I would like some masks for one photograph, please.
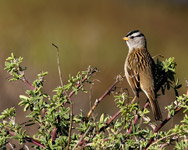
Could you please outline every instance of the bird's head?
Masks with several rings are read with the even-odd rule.
[[[146,48],[146,39],[144,35],[138,30],[135,30],[130,32],[122,39],[125,40],[129,48],[129,50],[131,50],[135,48]]]

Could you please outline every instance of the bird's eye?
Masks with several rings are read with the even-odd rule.
[[[130,39],[134,39],[134,36],[131,36]]]

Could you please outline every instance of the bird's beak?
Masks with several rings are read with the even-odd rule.
[[[123,37],[123,40],[128,41],[130,39],[127,37]]]

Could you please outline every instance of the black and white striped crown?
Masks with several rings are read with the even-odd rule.
[[[142,37],[143,36],[144,38],[144,35],[138,30],[134,30],[130,32],[125,36],[128,37]]]

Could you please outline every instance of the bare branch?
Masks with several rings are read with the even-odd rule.
[[[59,50],[58,46],[53,43],[52,42],[52,47],[53,45],[56,49],[57,53],[57,63],[59,76],[61,86],[63,87],[64,86],[63,82],[61,69],[60,65],[59,54]]]
[[[99,99],[96,99],[95,103],[94,104],[90,110],[87,115],[87,118],[90,118],[91,115],[99,103],[109,94],[110,94],[110,93],[119,82],[122,81],[123,77],[119,75],[118,75],[115,82],[109,87]]]

